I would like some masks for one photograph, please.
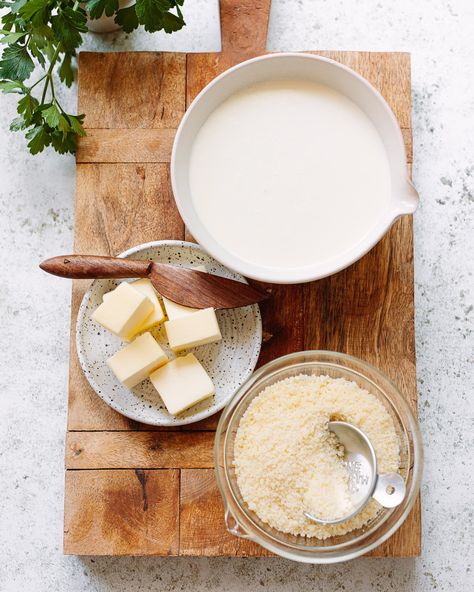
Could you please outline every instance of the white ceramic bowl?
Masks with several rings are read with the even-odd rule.
[[[174,196],[181,215],[196,240],[220,262],[246,276],[254,279],[276,283],[295,283],[311,281],[328,276],[348,266],[363,256],[380,240],[399,216],[413,213],[418,205],[418,194],[409,180],[403,138],[396,118],[381,94],[361,76],[349,68],[330,59],[303,53],[281,53],[263,56],[243,62],[221,74],[202,90],[188,109],[177,131],[171,158],[171,177]],[[348,97],[362,109],[376,127],[384,145],[389,162],[391,177],[391,199],[378,225],[351,248],[328,262],[319,262],[315,259],[314,264],[288,269],[265,267],[251,263],[230,252],[217,242],[199,218],[193,204],[189,183],[189,165],[192,147],[196,136],[204,122],[221,103],[240,90],[259,82],[282,79],[295,79],[315,82],[326,85]]]

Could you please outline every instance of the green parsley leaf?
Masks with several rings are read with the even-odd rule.
[[[76,134],[82,137],[86,135],[86,133],[83,127],[83,121],[85,116],[83,115],[74,116],[68,114],[67,116],[69,120],[72,131]]]
[[[7,13],[2,16],[1,20],[3,27],[4,32],[11,31],[14,25],[16,25],[17,16],[14,13],[10,12],[11,13]]]
[[[26,90],[25,85],[20,81],[8,81],[4,80],[0,82],[0,90],[6,94],[11,93],[24,94]]]
[[[11,6],[11,11],[13,14],[18,13],[21,8],[25,5],[28,0],[16,0]]]
[[[30,45],[32,41],[38,48],[43,48],[47,46],[50,42],[54,40],[54,36],[53,31],[48,25],[44,25],[35,26],[31,32],[31,36]]]
[[[77,144],[76,140],[76,136],[70,132],[65,135],[60,132],[54,131],[50,134],[52,145],[57,152],[61,154],[68,153],[68,152],[73,153],[76,151]]]
[[[97,19],[101,17],[105,11],[106,16],[111,16],[118,10],[119,6],[118,0],[89,0],[86,4],[86,9],[91,19]]]
[[[44,126],[40,125],[35,127],[26,133],[26,137],[30,140],[27,144],[30,150],[31,154],[36,154],[43,151],[43,149],[51,143],[51,138]]]
[[[14,43],[23,38],[27,35],[27,31],[22,31],[24,32],[19,32],[9,33],[3,37],[0,41],[0,43],[10,44]]]
[[[25,128],[26,125],[24,120],[22,117],[18,117],[14,119],[13,119],[9,126],[10,131],[19,131]]]
[[[153,32],[163,29],[162,18],[162,7],[158,5],[159,0],[137,0],[136,5],[136,11],[139,23],[143,25],[146,31]]]
[[[67,87],[71,87],[74,79],[74,72],[72,66],[72,53],[66,53],[58,71],[60,80],[65,83]]]
[[[139,23],[143,25],[146,31],[153,32],[165,29],[166,33],[178,30],[185,24],[180,12],[178,16],[168,11],[177,5],[171,0],[137,0],[136,5],[136,11]]]
[[[163,21],[163,27],[166,33],[172,33],[180,30],[185,24],[183,19],[173,14],[173,13],[168,12],[163,14],[162,23]]]
[[[50,61],[52,61],[56,53],[56,48],[57,46],[52,42],[48,42],[42,49],[42,51],[47,57]],[[54,43],[57,43],[56,39]],[[64,50],[67,51],[69,50]],[[72,54],[72,49],[71,52]]]
[[[118,11],[115,17],[114,22],[121,26],[126,33],[129,33],[136,29],[139,25],[135,5],[133,5],[126,8],[118,10]]]
[[[59,118],[59,121],[57,125],[58,128],[63,134],[64,135],[71,130],[71,127],[68,120],[65,116],[61,114]]]
[[[42,113],[45,123],[52,128],[57,128],[60,120],[61,114],[59,110],[55,104],[51,104]]]
[[[87,25],[86,27],[87,17],[82,11],[73,11],[72,8],[67,7],[59,12],[58,14],[51,17],[52,27],[56,37],[67,51],[74,51],[82,42],[82,37],[81,33],[87,32]]]
[[[9,46],[3,51],[2,58],[0,61],[0,78],[12,80],[26,80],[30,75],[34,68],[34,64],[32,59],[30,56],[26,47],[15,44]]]
[[[30,40],[29,46],[32,56],[36,58],[41,66],[45,67],[46,61],[44,55],[36,45],[35,43]]]
[[[50,0],[28,0],[18,10],[19,15],[26,21],[31,20],[35,14],[43,10],[49,6]]]
[[[32,122],[34,114],[39,105],[39,101],[34,97],[27,93],[18,103],[17,110],[18,113],[23,115],[24,120],[28,125]]]

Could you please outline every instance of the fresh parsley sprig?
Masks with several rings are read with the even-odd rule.
[[[70,88],[75,77],[74,59],[83,39],[83,35],[87,30],[87,16],[95,20],[103,15],[111,16],[115,14],[115,22],[129,33],[142,24],[147,32],[163,31],[170,33],[181,29],[185,24],[181,10],[184,0],[138,0],[131,6],[119,10],[119,0],[87,0],[81,5],[78,0],[0,0],[0,9],[6,9],[1,20],[0,43],[6,44],[0,60],[0,89],[5,93],[14,93],[20,95],[17,108],[18,115],[9,126],[12,131],[24,130],[30,152],[35,155],[51,145],[58,153],[75,152],[77,137],[85,135],[83,126],[84,116],[66,113],[57,98],[55,86],[56,77]],[[35,69],[35,61],[45,71],[32,85],[25,84]]]

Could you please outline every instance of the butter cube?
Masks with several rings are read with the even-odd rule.
[[[174,352],[179,352],[185,349],[194,347],[218,341],[222,339],[214,308],[208,308],[165,322],[165,326],[170,347]]]
[[[185,356],[177,358],[151,374],[150,379],[152,383],[160,395],[169,413],[175,415],[181,413],[193,405],[211,396],[215,393],[214,385],[203,367],[194,355],[191,353]]]
[[[149,376],[149,374],[168,362],[168,358],[160,346],[150,333],[144,333],[138,337],[131,343],[116,353],[107,360],[107,364],[119,380],[127,387],[131,389]]]
[[[167,315],[169,320],[173,320],[180,317],[190,314],[199,310],[191,307],[187,307],[176,303],[164,297],[163,296],[163,301],[165,309]],[[206,272],[207,270],[204,265],[199,265],[192,268],[199,271]]]
[[[150,299],[154,307],[154,310],[141,326],[135,331],[135,334],[145,331],[157,324],[162,323],[165,319],[165,315],[156,292],[151,281],[147,278],[144,278],[131,282],[130,285],[141,292]],[[103,294],[103,301],[107,300],[113,292]]]
[[[153,312],[154,308],[152,303],[149,298],[142,293],[132,287],[126,282],[122,282],[118,287],[114,289],[102,303],[94,312],[90,318],[127,342],[136,334],[136,329],[143,325],[148,316]]]
[[[164,313],[156,292],[150,280],[145,278],[131,282],[131,286],[136,289],[149,298],[153,305],[154,310],[145,320],[142,326],[140,326],[136,333],[139,333],[145,331],[158,324],[163,322],[165,319]]]

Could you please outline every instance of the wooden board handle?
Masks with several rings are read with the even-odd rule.
[[[266,40],[271,0],[220,0],[221,43],[223,52],[247,54],[253,54],[264,53],[266,48]]]
[[[133,277],[147,277],[150,271],[152,262],[118,258],[104,256],[84,255],[65,255],[51,258],[44,261],[39,265],[41,269],[51,274],[65,278],[80,279],[130,278]]]

